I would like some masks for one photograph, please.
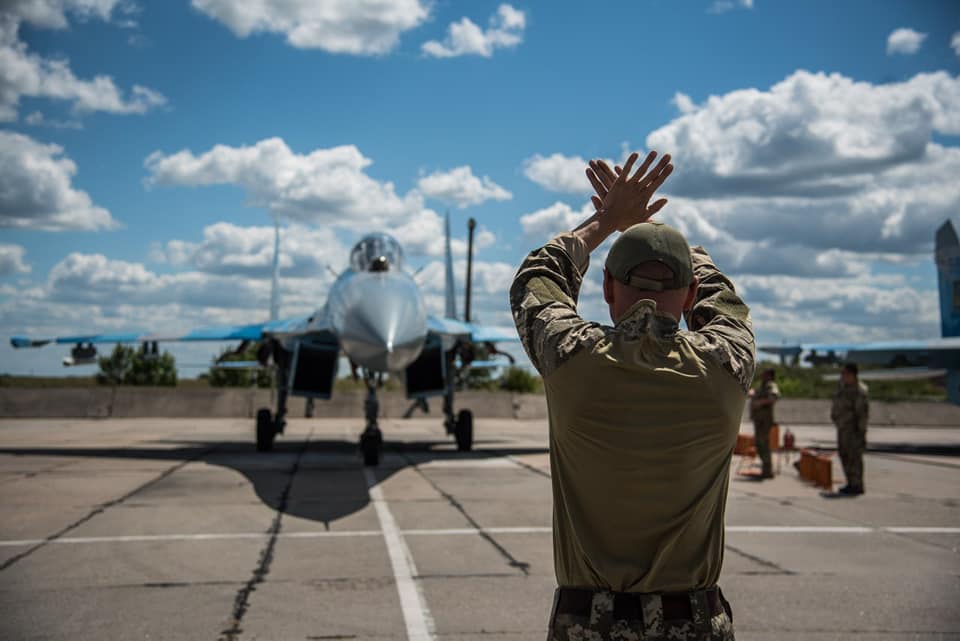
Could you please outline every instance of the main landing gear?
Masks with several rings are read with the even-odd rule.
[[[286,405],[288,395],[286,371],[280,370],[278,374],[277,397],[277,412],[274,416],[268,408],[261,408],[257,411],[256,420],[256,445],[257,451],[263,452],[272,450],[274,440],[277,434],[283,434],[285,426]]]
[[[467,409],[460,410],[455,417],[453,409],[453,390],[448,388],[448,392],[444,397],[443,409],[445,418],[444,425],[447,433],[453,435],[456,441],[458,451],[465,452],[472,450],[473,440],[473,415],[471,411]]]
[[[382,374],[364,371],[363,375],[367,391],[367,396],[364,403],[365,427],[359,439],[359,448],[365,466],[375,466],[380,463],[383,444],[383,435],[378,423],[379,405],[377,390],[382,382]],[[256,447],[259,452],[271,451],[276,436],[284,432],[288,393],[286,371],[279,369],[278,373],[277,398],[277,411],[274,415],[268,407],[260,408],[256,415]],[[471,451],[473,444],[473,413],[466,408],[455,413],[453,409],[454,390],[451,380],[443,398],[444,425],[447,433],[454,437],[459,452]],[[425,400],[421,406],[426,407]]]

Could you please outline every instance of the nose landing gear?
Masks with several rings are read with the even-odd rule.
[[[383,437],[377,421],[379,410],[379,403],[377,398],[376,391],[382,379],[382,375],[376,375],[365,371],[364,378],[367,389],[367,397],[364,404],[366,424],[364,431],[361,435],[359,445],[365,466],[375,466],[379,464],[381,456]]]

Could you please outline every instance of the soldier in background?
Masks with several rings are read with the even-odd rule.
[[[847,363],[843,368],[839,385],[833,397],[831,412],[831,418],[837,428],[838,450],[846,478],[847,484],[838,490],[839,495],[856,496],[864,493],[863,476],[863,455],[866,445],[866,434],[869,410],[868,389],[864,383],[858,380],[858,369],[855,363]]]
[[[749,393],[750,401],[750,415],[754,424],[755,444],[757,452],[762,464],[761,479],[769,479],[773,478],[770,436],[771,429],[775,422],[774,415],[774,406],[780,395],[779,389],[775,381],[775,370],[766,368],[761,374],[761,384],[756,390],[751,389]]]
[[[601,161],[591,162],[588,176],[596,191],[596,213],[574,230],[560,235],[527,256],[513,281],[509,299],[522,344],[544,380],[549,412],[553,506],[554,563],[558,584],[549,625],[548,640],[733,641],[732,614],[717,585],[723,560],[725,511],[730,462],[754,368],[754,338],[748,308],[702,247],[691,248],[678,229],[647,221],[667,200],[649,201],[672,170],[668,156],[647,173],[656,155],[653,151],[631,177],[635,153],[617,173]],[[604,264],[603,290],[613,326],[587,321],[578,314],[577,301],[592,252],[618,231]],[[680,318],[685,318],[688,330],[680,330]]]

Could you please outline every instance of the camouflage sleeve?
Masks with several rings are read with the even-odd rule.
[[[737,294],[731,281],[719,271],[706,251],[700,246],[691,249],[691,256],[695,275],[700,283],[697,298],[692,308],[684,314],[688,328],[713,345],[725,367],[739,382],[744,391],[749,389],[755,369],[755,341],[748,307]]]
[[[535,368],[545,377],[549,375],[583,348],[591,347],[604,335],[598,324],[585,321],[577,313],[576,306],[583,276],[589,265],[589,253],[583,242],[570,232],[555,238],[543,247],[530,253],[519,268],[510,290],[510,304],[520,339]]]

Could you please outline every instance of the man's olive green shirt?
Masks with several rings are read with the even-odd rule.
[[[760,424],[771,425],[775,422],[774,415],[774,404],[754,407],[751,402],[751,417],[754,422]],[[761,383],[753,397],[753,401],[770,400],[777,401],[780,396],[779,388],[774,381],[766,381]]]
[[[863,382],[858,380],[855,384],[847,385],[841,380],[834,394],[831,409],[831,419],[839,429],[847,429],[866,433],[869,416],[869,397],[868,386]]]
[[[549,409],[551,463],[554,504],[554,559],[558,584],[637,592],[685,591],[716,585],[723,561],[724,515],[729,479],[729,465],[754,367],[754,339],[748,309],[702,248],[692,249],[694,270],[700,284],[698,297],[686,320],[692,331],[681,331],[673,317],[659,312],[653,300],[639,300],[613,328],[581,319],[576,309],[580,287],[589,263],[589,251],[581,240],[568,232],[528,256],[517,273],[510,292],[512,310],[523,346],[543,377]]]

